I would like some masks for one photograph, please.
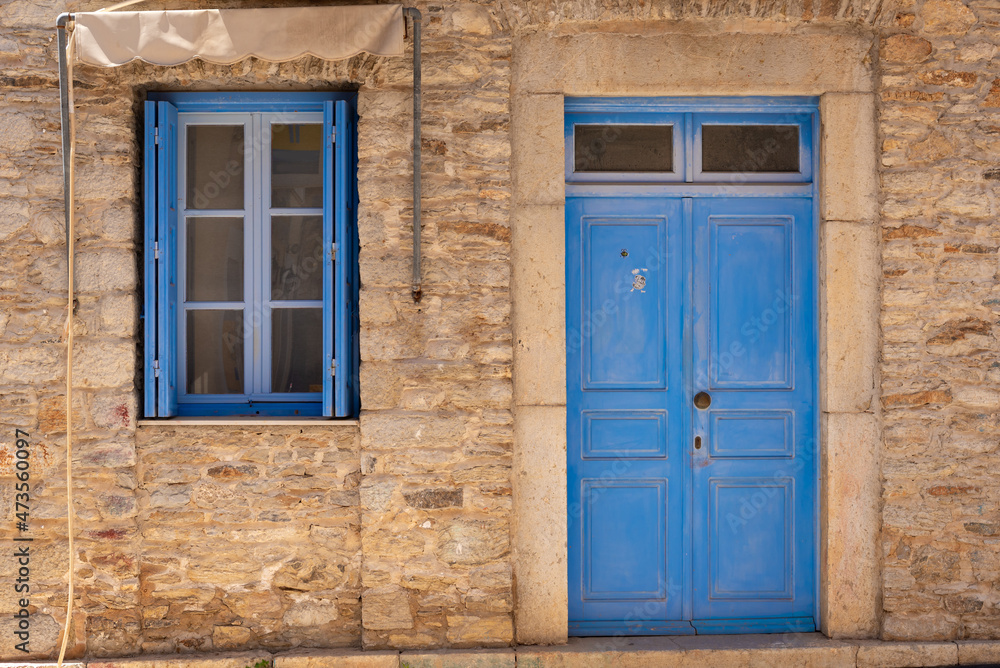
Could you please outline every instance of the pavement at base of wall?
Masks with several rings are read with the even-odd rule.
[[[301,650],[279,653],[260,651],[224,654],[193,654],[92,660],[63,663],[68,668],[245,668],[258,667],[263,660],[272,668],[693,668],[707,666],[714,668],[800,667],[805,668],[897,668],[951,666],[1000,666],[1000,641],[978,640],[947,642],[901,642],[866,640],[836,640],[813,634],[615,638],[573,638],[564,646],[522,646],[500,649],[464,649],[425,651]],[[57,665],[53,662],[1,663],[0,668],[46,668]]]

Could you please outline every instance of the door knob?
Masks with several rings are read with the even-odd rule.
[[[703,410],[708,408],[711,404],[711,397],[708,393],[704,392],[700,392],[695,395],[693,401],[695,406],[699,409]]]

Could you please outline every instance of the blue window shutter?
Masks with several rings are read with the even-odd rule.
[[[335,416],[344,417],[351,415],[353,409],[351,380],[353,373],[352,319],[353,303],[353,237],[354,227],[351,223],[353,210],[353,187],[351,155],[351,125],[352,115],[347,101],[341,100],[336,102],[335,177],[335,239],[338,251],[335,260],[335,314],[334,318],[335,332],[335,357],[337,364],[335,383]]]
[[[156,251],[157,233],[157,204],[156,103],[148,101],[144,105],[145,118],[143,168],[144,237],[143,283],[144,287],[143,310],[144,369],[143,410],[145,417],[156,417],[157,357],[157,255]]]
[[[323,277],[323,416],[333,417],[335,409],[335,384],[336,379],[334,375],[336,314],[335,302],[339,295],[334,279],[335,271],[335,254],[332,249],[335,239],[335,209],[339,199],[334,191],[339,184],[339,172],[335,169],[336,135],[336,103],[332,101],[325,101],[324,108],[323,172],[324,176],[323,207],[323,242],[324,252]]]
[[[176,106],[168,102],[157,102],[157,124],[159,140],[157,144],[156,243],[159,249],[159,261],[157,265],[156,298],[157,355],[160,369],[157,381],[157,417],[169,417],[177,414],[177,347],[176,343],[177,321],[177,183],[178,118]]]
[[[324,243],[327,250],[324,266],[324,284],[330,288],[324,291],[324,416],[344,417],[351,415],[354,409],[352,380],[355,366],[352,341],[353,290],[355,286],[353,229],[352,221],[354,192],[352,186],[351,139],[351,112],[347,101],[326,102],[324,106],[324,125],[327,135],[324,144],[324,162],[327,172],[333,176],[325,180],[324,199]],[[336,243],[336,252],[329,252]]]

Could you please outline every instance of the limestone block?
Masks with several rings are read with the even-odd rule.
[[[869,414],[848,414],[832,413],[824,416],[825,449],[822,467],[825,530],[824,534],[823,597],[821,614],[824,633],[832,637],[874,637],[879,631],[880,554],[879,539],[881,489],[880,466],[881,437],[876,416]]]
[[[561,94],[543,95],[521,95],[514,98],[512,106],[512,136],[511,173],[513,192],[514,204],[557,205],[563,203],[565,188],[564,166],[565,160],[563,98]]]
[[[958,663],[961,665],[967,665],[1000,664],[1000,641],[983,641],[968,640],[964,641],[958,641]]]
[[[82,341],[78,339],[74,347],[74,357],[73,364],[74,384],[78,387],[97,387],[112,388],[133,385],[135,377],[135,343],[131,341]]]
[[[413,616],[410,608],[409,595],[399,586],[387,585],[365,591],[362,598],[362,621],[364,629],[373,630],[385,630],[408,629],[413,628]]]
[[[217,654],[149,656],[132,659],[92,660],[87,662],[88,668],[243,668],[254,665],[259,661],[271,662],[271,654],[263,650],[250,652]]]
[[[37,131],[29,115],[15,108],[0,112],[0,151],[7,153],[15,153],[30,150],[37,142]]]
[[[522,206],[516,208],[513,224],[513,263],[514,393],[515,403],[519,405],[564,405],[566,401],[565,298],[565,215],[563,206]]]
[[[913,642],[909,643],[889,642],[869,642],[861,641],[856,660],[858,668],[900,668],[956,665],[959,661],[959,649],[955,643]]]
[[[517,658],[513,649],[497,649],[492,650],[460,651],[462,650],[419,652],[404,652],[399,656],[400,665],[412,668],[514,668]]]
[[[448,642],[457,647],[486,647],[507,646],[511,644],[514,637],[513,622],[510,614],[504,614],[487,617],[454,615],[448,615],[446,619],[448,626],[447,636]],[[508,665],[503,663],[496,665]]]
[[[77,289],[81,292],[90,292],[105,293],[111,291],[131,291],[135,289],[137,281],[135,255],[129,251],[117,249],[106,249],[95,252],[77,250],[74,270]]]
[[[522,644],[566,643],[568,611],[566,527],[566,407],[547,407],[521,406],[516,409],[514,469],[513,475],[515,516],[517,520],[514,534],[517,608],[516,615],[517,641]]]
[[[399,653],[394,651],[365,651],[339,650],[335,651],[313,650],[301,650],[283,654],[279,654],[274,657],[273,668],[399,668]]]
[[[822,219],[827,220],[865,222],[875,220],[877,213],[878,174],[877,137],[874,94],[858,93],[854,94],[826,94],[821,98],[820,115],[822,126],[821,157]]]
[[[830,412],[852,412],[872,410],[875,405],[879,349],[879,321],[880,245],[877,226],[837,222],[826,222],[821,225],[823,255],[821,293],[823,297],[822,334],[825,339],[823,359],[824,410]]]
[[[975,13],[964,3],[959,0],[926,0],[917,15],[923,22],[923,32],[928,34],[943,35],[964,35],[977,21]]]
[[[929,56],[932,50],[932,46],[930,42],[920,37],[904,34],[897,34],[889,37],[884,40],[881,54],[884,59],[891,62],[899,62],[912,63],[921,62]]]
[[[732,32],[710,22],[668,22],[645,21],[627,34],[595,31],[554,36],[546,32],[529,33],[516,41],[512,89],[520,93],[564,93],[570,95],[687,95],[817,94],[823,92],[859,92],[872,91],[871,38],[858,34],[805,34]],[[734,67],[720,67],[719,63],[739,63]],[[838,67],[828,67],[831,62],[838,63]]]

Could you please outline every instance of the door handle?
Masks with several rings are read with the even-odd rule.
[[[703,410],[708,408],[711,404],[711,396],[706,392],[703,391],[698,393],[694,397],[693,402],[696,408]]]

